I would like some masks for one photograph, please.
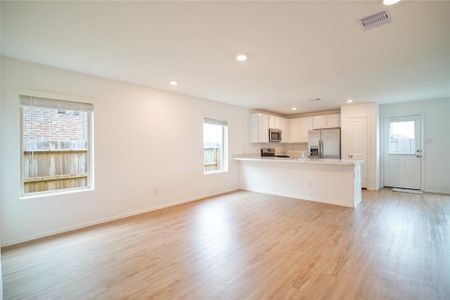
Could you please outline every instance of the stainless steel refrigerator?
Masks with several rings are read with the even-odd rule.
[[[337,159],[341,159],[341,145],[340,141],[341,139],[341,132],[339,128],[334,128],[332,129],[322,129],[312,130],[308,132],[308,149],[310,153],[310,157],[316,158]]]

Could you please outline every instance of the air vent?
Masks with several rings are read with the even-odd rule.
[[[376,13],[366,17],[360,19],[359,22],[361,26],[364,31],[392,22],[392,18],[390,15],[388,11],[382,11],[377,13]]]

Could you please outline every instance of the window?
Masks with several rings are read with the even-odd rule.
[[[415,135],[415,121],[399,121],[397,122],[390,122],[389,133],[389,154],[415,154],[416,150]]]
[[[27,195],[32,193],[89,188],[91,184],[91,130],[93,106],[89,104],[27,96],[20,96],[22,127],[21,135],[22,145],[21,157],[22,173],[22,194]]]
[[[208,174],[224,172],[228,171],[227,162],[227,122],[218,120],[211,119],[205,118],[203,125],[203,141],[204,163],[204,174]]]

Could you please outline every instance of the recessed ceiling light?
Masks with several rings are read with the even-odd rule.
[[[175,81],[173,80],[168,83],[172,86],[177,86],[178,85],[178,81]]]
[[[354,102],[353,101],[352,99],[349,99],[345,102],[350,103]]]
[[[248,58],[249,57],[245,54],[240,54],[236,56],[236,60],[240,62],[245,62]]]
[[[397,3],[401,1],[402,0],[383,0],[383,4],[386,5],[392,5]]]
[[[291,109],[292,111],[296,111],[297,109],[294,105]]]

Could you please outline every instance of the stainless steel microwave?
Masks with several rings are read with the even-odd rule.
[[[282,140],[282,130],[278,129],[269,128],[269,142],[281,142]]]

